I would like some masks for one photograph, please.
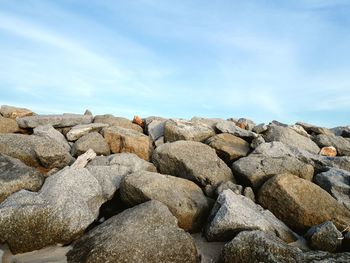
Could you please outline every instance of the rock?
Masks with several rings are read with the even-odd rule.
[[[284,174],[273,177],[262,186],[258,194],[258,199],[260,204],[267,209],[292,228],[298,231],[304,231],[312,226],[320,224],[328,220],[333,221],[336,226],[340,229],[345,227],[350,224],[350,211],[340,204],[330,195],[324,190],[317,185],[291,174]]]
[[[178,119],[170,119],[165,122],[164,133],[165,142],[172,142],[182,140],[192,141],[196,141],[200,142],[204,141],[215,134],[214,130],[210,127],[208,125],[197,122],[192,122],[184,120]]]
[[[250,187],[246,187],[243,192],[243,195],[248,198],[252,200],[254,203],[255,201],[255,195],[253,189]]]
[[[243,129],[247,130],[252,131],[253,129],[256,125],[253,121],[245,118],[240,118],[236,123],[237,126]]]
[[[325,190],[330,194],[339,202],[350,210],[350,172],[341,169],[331,168],[329,170],[318,174],[314,177],[314,182]]]
[[[314,173],[314,169],[312,165],[306,164],[294,157],[285,155],[277,156],[268,156],[255,152],[236,161],[232,165],[232,170],[234,174],[241,178],[244,183],[249,185],[256,189],[257,189],[265,182],[270,178],[277,174],[290,173],[310,181],[312,180]]]
[[[133,121],[133,123],[138,125],[143,128],[144,128],[144,123],[142,119],[138,116],[134,116],[132,123]]]
[[[269,128],[263,135],[266,142],[279,141],[287,145],[293,146],[313,153],[319,153],[320,149],[319,148],[312,140],[301,135],[289,128],[273,125],[269,127]]]
[[[18,117],[22,117],[36,115],[31,110],[24,108],[20,108],[6,105],[2,105],[0,109],[0,114],[6,118],[14,119],[14,120]]]
[[[216,127],[220,132],[225,133],[229,133],[236,136],[244,139],[251,140],[257,137],[257,134],[253,132],[243,129],[235,125],[235,123],[230,121],[222,121],[217,123]]]
[[[20,128],[34,128],[43,125],[51,125],[56,128],[57,127],[68,127],[75,126],[79,124],[87,124],[92,122],[92,116],[86,115],[73,114],[65,113],[66,114],[58,115],[40,115],[21,117],[17,119],[17,122]]]
[[[96,115],[93,122],[96,123],[102,123],[107,124],[110,126],[115,126],[123,128],[128,129],[134,130],[141,133],[143,132],[143,129],[138,125],[125,118],[120,117],[116,117],[110,114],[105,114],[107,115]]]
[[[96,153],[91,149],[90,149],[83,154],[78,157],[70,167],[74,169],[81,169],[86,167],[89,161],[93,160],[96,156]]]
[[[314,136],[314,141],[320,146],[318,147],[323,147],[332,146],[336,148],[338,154],[341,155],[345,155],[350,156],[350,142],[344,138],[340,136],[337,136],[320,134],[315,137]]]
[[[299,134],[305,137],[310,138],[310,136],[307,132],[302,126],[295,124],[296,125],[292,125],[288,127],[293,130]]]
[[[88,109],[86,109],[84,113],[84,115],[93,116],[92,112]]]
[[[55,129],[50,125],[42,125],[44,126],[40,126],[36,127],[33,131],[33,134],[38,136],[46,138],[50,140],[54,140],[59,143],[68,151],[72,150],[71,149],[71,148],[64,136],[64,135]]]
[[[229,189],[233,192],[240,195],[241,193],[242,195],[243,187],[243,186],[236,184],[231,181],[226,181],[228,182],[224,182],[219,185],[216,190],[216,194],[219,195],[225,190]]]
[[[155,147],[159,147],[159,146],[164,144],[165,143],[164,138],[163,136],[159,138],[154,142]]]
[[[157,141],[158,139],[162,137],[164,138],[164,132],[165,124],[166,120],[154,120],[148,124],[147,127],[147,133],[151,138],[153,141]]]
[[[7,197],[16,192],[22,189],[33,191],[38,191],[41,187],[43,183],[44,179],[42,175],[35,169],[27,166],[19,160],[2,154],[0,154],[0,203],[4,201]]]
[[[278,121],[277,120],[273,120],[273,121],[269,123],[269,126],[274,126],[285,127],[285,128],[289,127],[289,125]]]
[[[46,164],[47,167],[56,167],[61,168],[69,164],[71,160],[69,153],[65,150],[61,144],[53,140],[49,140],[45,138],[33,135],[9,134],[0,134],[0,153],[2,153],[11,156],[11,157],[19,159],[27,165],[35,167],[39,167]],[[53,161],[55,163],[47,163]]]
[[[251,143],[250,146],[253,149],[257,148],[260,144],[265,143],[265,142],[264,138],[260,135],[257,136],[259,137],[254,138]]]
[[[194,232],[199,231],[209,212],[209,203],[202,191],[196,184],[188,180],[172,176],[149,172],[141,171],[126,176],[122,182],[120,189],[121,200],[128,205],[133,206],[151,200],[157,200],[166,205],[178,221],[178,225],[186,231]]]
[[[268,125],[264,124],[266,123],[262,123],[260,124],[255,126],[252,130],[254,132],[258,134],[260,134],[264,132],[268,129]]]
[[[313,251],[305,252],[293,246],[286,244],[274,235],[260,231],[243,231],[236,236],[233,240],[225,245],[222,252],[222,259],[224,263],[239,263],[243,262],[248,263],[264,262],[275,263],[294,263],[299,262],[303,263],[310,262],[348,262],[350,258],[350,253],[341,253],[335,254],[319,251]]]
[[[317,250],[327,251],[331,253],[339,252],[337,251],[341,248],[342,242],[342,234],[331,221],[327,221],[319,225],[311,227],[306,234],[306,237],[309,241],[310,245],[312,249]]]
[[[88,150],[88,149],[92,149],[97,155],[109,155],[110,151],[109,147],[107,143],[104,139],[102,135],[97,132],[92,132],[83,136],[77,140],[74,144],[72,148],[72,155],[76,157],[82,154]]]
[[[200,142],[186,141],[179,141],[171,143],[167,143],[158,147],[153,154],[152,158],[153,162],[161,173],[168,174],[188,179],[196,183],[200,186],[203,187],[207,195],[212,195],[219,184],[228,181],[234,181],[234,179],[231,171],[227,166],[216,154],[214,149]]]
[[[296,235],[284,223],[279,220],[270,212],[261,208],[261,207],[248,198],[244,196],[233,193],[231,190],[226,190],[220,194],[215,204],[209,217],[208,224],[205,230],[205,234],[208,241],[229,241],[237,234],[243,230],[261,230],[278,236],[283,240],[287,242],[292,242],[296,240]]]
[[[321,134],[330,135],[334,135],[334,133],[330,130],[326,128],[322,127],[320,127],[310,124],[302,122],[297,122],[296,125],[302,126],[309,134],[316,135]]]
[[[39,192],[31,192],[24,190],[15,193],[8,197],[0,206],[0,243],[7,243],[13,253],[21,253],[35,250],[58,243],[63,244],[69,243],[83,233],[86,228],[98,217],[99,209],[101,205],[104,201],[102,189],[97,179],[86,169],[80,169],[66,168],[47,178],[43,186]]]
[[[320,151],[320,155],[326,156],[333,157],[337,156],[337,151],[335,147],[331,146],[327,147],[322,147]]]
[[[249,155],[250,149],[249,143],[242,139],[231,134],[227,133],[222,133],[209,138],[206,142],[208,145],[215,149],[217,154],[221,159],[225,161],[226,164],[231,165],[234,160],[236,160],[241,157]]]
[[[72,250],[67,253],[68,263],[81,262],[93,262],[97,263],[102,262],[153,262],[176,263],[189,262],[198,263],[198,255],[194,241],[190,235],[178,227],[176,218],[170,212],[166,206],[160,202],[153,200],[126,210],[116,216],[112,217],[83,236],[75,243]]]
[[[112,153],[116,153],[125,152],[134,153],[141,158],[148,161],[151,155],[152,147],[152,143],[149,137],[143,134],[136,131],[119,127],[114,126],[105,128],[102,131],[104,137],[109,146]]]
[[[192,117],[190,121],[195,123],[199,123],[204,124],[210,127],[215,130],[216,126],[217,123],[223,121],[224,121],[224,119],[218,118],[206,118],[198,117],[194,116],[196,117]]]
[[[19,131],[19,128],[16,121],[12,119],[8,118],[5,118],[0,115],[0,134],[3,133],[14,133]]]
[[[88,124],[84,124],[75,126],[66,134],[67,139],[70,141],[75,141],[82,137],[83,136],[91,132],[99,132],[103,129],[102,128],[108,127],[108,124],[100,123],[92,123]]]
[[[337,136],[341,136],[345,138],[350,138],[350,125],[348,126],[340,127],[336,127],[330,130]]]
[[[200,262],[203,263],[216,263],[220,262],[220,259],[221,251],[225,244],[225,242],[208,242],[202,234],[203,233],[196,233],[191,235],[195,241],[200,258]]]

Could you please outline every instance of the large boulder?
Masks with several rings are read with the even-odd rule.
[[[319,147],[323,147],[332,146],[336,148],[338,155],[345,155],[350,156],[350,141],[349,141],[344,138],[340,136],[339,136],[320,134],[315,137],[314,140],[318,145]]]
[[[204,124],[211,127],[213,129],[215,129],[218,122],[225,121],[224,119],[218,118],[206,118],[194,116],[195,117],[192,117],[190,121],[195,123],[199,123]]]
[[[310,134],[316,135],[321,134],[330,135],[334,135],[334,134],[331,130],[327,128],[321,127],[314,125],[303,122],[297,122],[296,124],[301,126]]]
[[[6,118],[14,119],[14,120],[18,117],[22,117],[36,115],[30,110],[25,108],[13,107],[15,106],[2,105],[0,109],[0,114]]]
[[[208,195],[212,195],[219,184],[228,181],[233,181],[234,178],[230,169],[216,154],[214,149],[200,142],[188,141],[179,141],[171,143],[167,143],[158,147],[154,152],[152,158],[153,162],[161,173],[168,174],[188,179],[196,183],[203,188]]]
[[[155,119],[153,120],[147,124],[147,121],[146,124],[146,133],[150,136],[153,141],[157,141],[160,138],[164,136],[166,119]]]
[[[5,118],[0,115],[0,133],[14,133],[20,130],[19,129],[17,122],[14,120],[9,118]]]
[[[258,136],[257,134],[251,131],[243,129],[237,126],[234,122],[230,121],[221,121],[216,124],[216,129],[223,133],[229,133],[233,135],[241,138],[246,139],[251,141],[252,140]]]
[[[100,123],[107,124],[110,126],[115,126],[127,129],[135,130],[135,131],[143,133],[143,128],[138,125],[125,118],[121,117],[116,117],[110,114],[105,114],[107,115],[96,115],[93,121],[95,123]]]
[[[268,209],[280,219],[293,229],[300,231],[304,231],[312,226],[320,224],[330,219],[339,229],[343,229],[350,224],[350,211],[340,204],[328,193],[317,185],[311,182],[290,174],[284,174],[282,175],[278,175],[270,179],[260,189],[258,196],[259,203],[264,207]]]
[[[93,262],[97,263],[112,262],[153,262],[176,263],[188,262],[198,263],[198,257],[197,250],[193,238],[183,230],[177,226],[177,221],[165,205],[157,201],[153,200],[128,209],[109,219],[83,236],[73,245],[73,249],[67,253],[68,263],[80,262]]]
[[[71,148],[63,134],[54,128],[53,127],[52,125],[44,125],[36,127],[33,131],[33,134],[38,136],[46,138],[50,140],[54,140],[59,143],[68,151],[72,150],[71,149]]]
[[[83,124],[75,126],[70,129],[66,135],[67,139],[70,141],[75,141],[82,137],[83,136],[91,132],[97,132],[101,131],[102,128],[108,127],[108,124],[102,123],[91,123],[89,124]]]
[[[266,262],[273,263],[291,263],[322,262],[349,262],[350,258],[350,253],[341,253],[335,254],[319,251],[312,251],[304,252],[298,248],[284,243],[284,242],[275,236],[265,232],[259,231],[243,231],[236,236],[233,240],[225,245],[222,252],[222,259],[223,263],[239,263],[243,262],[248,263]]]
[[[26,165],[19,160],[2,154],[0,154],[0,203],[13,193],[18,191],[22,189],[33,191],[38,191],[41,187],[43,183],[44,179],[42,175],[35,169]]]
[[[171,119],[165,122],[165,130],[164,134],[165,142],[172,142],[181,140],[196,141],[200,142],[204,141],[215,134],[214,129],[207,125],[197,122],[192,122],[180,119]]]
[[[110,154],[110,150],[108,145],[102,135],[97,132],[92,132],[85,135],[80,138],[73,144],[72,149],[72,155],[76,157],[84,153],[88,150],[91,149],[98,155],[108,155]]]
[[[105,128],[102,131],[104,137],[109,146],[112,153],[116,153],[125,152],[134,153],[141,158],[147,161],[149,160],[151,155],[152,149],[152,143],[150,138],[142,133],[138,132],[134,130],[113,126],[111,127]]]
[[[209,202],[199,187],[194,183],[188,180],[172,176],[149,172],[141,171],[129,175],[124,178],[120,187],[120,193],[122,201],[128,205],[132,206],[151,200],[157,200],[165,204],[176,218],[177,218],[179,226],[185,230],[193,232],[200,230],[201,227],[209,211]]]
[[[337,136],[341,136],[346,138],[350,138],[350,125],[346,126],[341,126],[333,128],[330,130]]]
[[[332,168],[327,171],[317,174],[314,178],[314,182],[317,184],[333,196],[337,201],[341,203],[350,210],[350,172],[340,169]]]
[[[73,114],[67,113],[65,113],[61,115],[39,115],[22,117],[17,119],[17,122],[20,128],[34,128],[43,125],[51,125],[56,128],[57,127],[68,127],[75,126],[79,124],[84,124],[91,123],[92,121],[92,116],[88,115]]]
[[[261,230],[276,235],[286,242],[294,242],[298,237],[282,222],[278,219],[269,211],[264,209],[245,196],[237,194],[229,190],[224,190],[219,196],[209,217],[209,221],[205,232],[206,236],[209,241],[230,241],[237,234],[243,230]]]
[[[221,159],[225,161],[226,164],[231,165],[233,161],[241,157],[247,156],[248,155],[250,151],[250,147],[249,143],[242,139],[238,137],[228,133],[222,133],[209,138],[206,142],[207,144],[216,150],[216,152]]]
[[[320,150],[318,146],[310,139],[302,135],[301,135],[292,129],[287,127],[283,127],[275,125],[270,125],[269,129],[264,133],[264,138],[266,142],[278,141],[284,143],[284,144],[296,147],[300,149],[306,150],[313,153],[319,153]]]

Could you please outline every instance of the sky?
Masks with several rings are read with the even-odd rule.
[[[137,115],[144,117],[152,115],[177,118],[190,118],[194,116],[232,118],[248,117],[258,123],[276,120],[291,124],[299,120],[328,127],[350,125],[350,0],[216,0],[127,0],[0,0],[0,104],[27,107],[42,115],[67,112],[82,113],[89,108],[94,115],[108,113],[129,118]]]

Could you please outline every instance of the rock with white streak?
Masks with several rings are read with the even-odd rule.
[[[67,139],[70,141],[75,141],[79,139],[81,137],[91,132],[95,131],[99,132],[102,128],[108,127],[108,124],[102,123],[92,123],[88,124],[84,124],[75,126],[66,134]]]

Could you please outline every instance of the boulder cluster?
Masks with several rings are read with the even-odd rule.
[[[53,247],[65,248],[63,256],[66,262],[221,262],[350,262],[350,126],[330,129],[300,122],[290,126],[273,120],[270,124],[256,124],[248,119],[221,119],[195,117],[190,120],[155,117],[140,118],[136,115],[133,121],[108,114],[94,116],[88,110],[83,114],[39,115],[28,109],[2,105],[0,112],[0,261],[15,260],[20,254],[22,259],[31,253],[43,253]],[[4,247],[8,248],[8,253],[1,252]]]

